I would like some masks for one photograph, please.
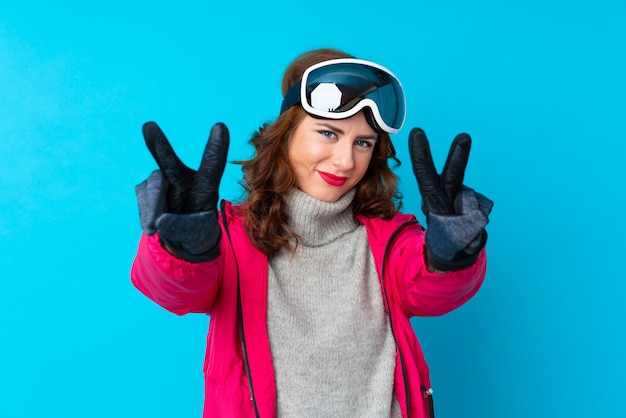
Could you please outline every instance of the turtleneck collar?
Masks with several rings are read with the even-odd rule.
[[[301,244],[308,246],[320,246],[332,241],[338,237],[353,230],[359,225],[354,218],[351,205],[356,192],[354,188],[347,192],[338,200],[334,202],[328,202],[317,199],[298,189],[294,189],[288,195],[284,197],[289,226],[302,238]]]

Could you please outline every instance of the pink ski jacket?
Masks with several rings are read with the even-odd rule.
[[[141,237],[131,272],[132,283],[150,299],[175,314],[202,313],[211,315],[204,366],[205,382],[204,417],[276,417],[276,387],[267,328],[268,257],[254,247],[242,225],[242,219],[230,202],[223,202],[219,216],[223,234],[218,259],[202,263],[190,263],[173,256],[162,248],[158,235]],[[419,344],[409,320],[410,316],[438,316],[449,312],[465,303],[477,292],[483,281],[486,269],[486,258],[484,250],[473,265],[461,271],[444,273],[429,272],[424,257],[424,231],[413,215],[399,214],[390,220],[357,216],[357,220],[366,227],[372,252],[379,275],[383,301],[397,347],[394,389],[404,417],[417,418],[432,418],[432,400],[428,368]]]

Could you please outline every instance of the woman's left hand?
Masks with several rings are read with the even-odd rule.
[[[422,198],[422,209],[427,219],[426,246],[427,258],[430,265],[440,271],[451,271],[463,269],[473,264],[487,240],[487,234],[484,228],[489,221],[488,217],[494,202],[462,184],[471,146],[471,137],[466,134],[458,134],[452,144],[445,165],[440,175],[434,165],[428,141],[423,130],[414,127],[409,136],[409,149],[413,169]]]

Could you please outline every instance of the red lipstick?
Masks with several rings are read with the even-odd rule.
[[[318,172],[320,176],[321,176],[324,181],[330,185],[338,187],[344,185],[348,179],[348,177],[338,176],[336,176],[330,173],[319,171]]]

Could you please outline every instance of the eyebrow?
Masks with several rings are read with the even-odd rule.
[[[332,124],[327,122],[317,122],[317,125],[325,127],[335,131],[341,135],[346,134],[343,130]],[[379,138],[377,134],[372,134],[370,135],[366,134],[364,135],[359,135],[358,134],[357,139],[361,140],[365,140],[367,139],[375,141]]]

